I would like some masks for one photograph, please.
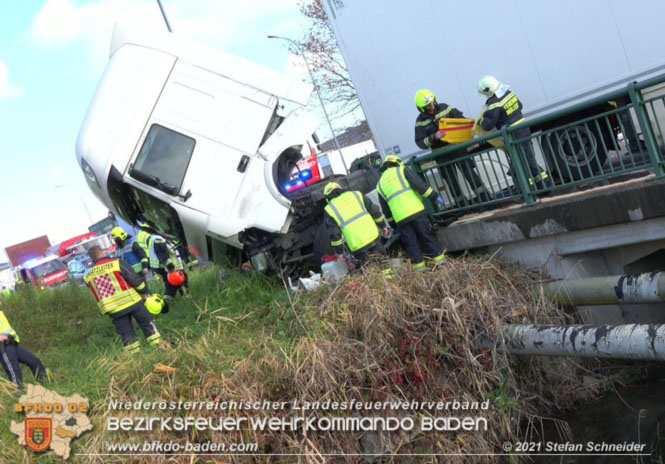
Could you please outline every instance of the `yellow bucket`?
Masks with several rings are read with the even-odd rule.
[[[458,118],[441,118],[439,122],[439,130],[446,131],[446,134],[442,141],[450,144],[457,144],[469,141],[473,139],[472,131],[474,124],[474,119]]]

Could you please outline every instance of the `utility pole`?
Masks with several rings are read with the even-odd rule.
[[[166,24],[167,29],[169,33],[172,33],[172,30],[169,22],[161,2],[160,0],[157,0],[158,5],[164,20]]]

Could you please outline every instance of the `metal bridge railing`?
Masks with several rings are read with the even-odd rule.
[[[637,83],[630,83],[626,88],[602,95],[569,108],[510,127],[462,144],[449,146],[425,155],[411,158],[410,164],[431,186],[443,195],[446,207],[435,211],[430,204],[430,213],[436,217],[488,209],[510,202],[534,204],[541,195],[649,169],[659,178],[665,173],[665,160],[660,147],[665,139],[665,96],[644,98],[643,90],[665,82],[664,75]],[[517,134],[522,128],[535,126],[540,129],[526,137],[516,138]],[[528,167],[527,156],[535,156],[537,166]],[[552,127],[554,120],[566,122]],[[572,113],[578,113],[578,117],[573,120]],[[586,112],[589,117],[579,117]],[[620,104],[609,104],[612,100]]]

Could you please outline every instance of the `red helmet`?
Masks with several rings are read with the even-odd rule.
[[[171,285],[175,287],[179,287],[183,285],[184,284],[186,280],[186,276],[184,272],[180,270],[175,270],[177,271],[173,271],[168,274],[168,281]]]

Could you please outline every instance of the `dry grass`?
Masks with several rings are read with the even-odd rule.
[[[294,454],[289,456],[218,456],[212,457],[174,456],[134,457],[132,462],[168,463],[225,462],[290,462],[313,463],[359,462],[444,462],[440,456],[396,457],[409,454],[460,453],[444,459],[449,463],[497,462],[493,457],[468,455],[500,453],[503,441],[538,440],[541,418],[595,395],[604,382],[582,384],[583,367],[570,360],[520,357],[478,350],[474,343],[482,334],[498,338],[505,323],[567,323],[569,318],[540,294],[527,275],[517,267],[481,258],[450,259],[432,271],[416,273],[406,266],[397,270],[393,278],[387,281],[381,272],[371,271],[315,293],[302,295],[286,304],[278,302],[245,318],[219,319],[220,310],[206,304],[198,308],[197,324],[208,324],[204,335],[196,339],[184,335],[134,364],[123,358],[97,366],[110,374],[107,398],[219,401],[363,401],[490,401],[489,410],[469,411],[415,409],[407,411],[312,411],[307,416],[411,416],[418,423],[423,416],[484,416],[488,422],[487,431],[393,432],[259,432],[247,429],[235,432],[155,432],[139,434],[103,432],[105,417],[110,414],[131,416],[137,413],[113,413],[106,410],[106,404],[98,404],[91,415],[97,431],[88,438],[79,452],[101,452],[104,440],[141,442],[149,440],[231,443],[242,441],[259,443],[260,454]],[[233,361],[232,367],[218,367],[227,354],[220,349],[248,333],[259,334],[247,341],[247,353]],[[300,413],[287,409],[278,411],[201,411],[198,416],[263,416],[292,417]],[[275,316],[291,325],[277,329],[260,321]],[[275,335],[277,330],[293,333],[290,345]],[[97,457],[92,462],[127,462],[123,458]],[[176,371],[154,372],[154,365],[161,363]],[[559,424],[562,435],[568,433],[565,424]],[[157,412],[148,415],[175,415]],[[521,462],[515,455],[510,462]]]

